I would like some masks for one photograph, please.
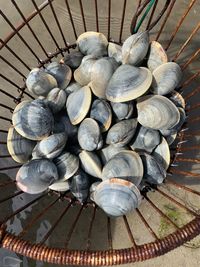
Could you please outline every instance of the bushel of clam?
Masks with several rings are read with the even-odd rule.
[[[32,69],[26,80],[27,89],[38,98],[32,101],[23,101],[17,105],[13,113],[12,122],[13,126],[9,128],[7,144],[9,153],[16,162],[23,164],[16,175],[17,186],[23,191],[32,194],[42,193],[49,189],[61,192],[70,191],[79,202],[93,201],[110,216],[121,216],[137,208],[141,202],[141,191],[164,182],[170,162],[170,149],[186,118],[184,101],[181,95],[175,90],[179,85],[183,74],[178,64],[169,61],[166,52],[158,42],[149,40],[148,31],[134,34],[126,39],[122,46],[109,42],[102,33],[94,32],[86,32],[80,35],[76,41],[77,50],[65,55],[61,62],[53,62],[40,69],[36,68]]]

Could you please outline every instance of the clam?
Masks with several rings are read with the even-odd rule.
[[[101,58],[97,60],[96,61],[93,65],[91,71],[91,79],[90,86],[92,91],[98,98],[102,98],[105,99],[106,97],[106,95],[105,94],[108,83],[117,67],[117,64],[112,61],[111,58]]]
[[[156,41],[152,41],[150,44],[150,46],[148,56],[147,65],[151,72],[152,71],[153,71],[158,67],[163,64],[168,62],[168,57],[164,49],[160,43]]]
[[[115,178],[107,180],[106,180],[100,183],[97,187],[94,193],[94,200],[96,204],[102,208],[107,215],[116,217],[118,216],[122,216],[132,211],[136,208],[138,207],[141,202],[141,196],[140,192],[135,185],[128,181],[127,181],[120,179]]]
[[[130,145],[131,149],[137,151],[146,151],[150,153],[151,153],[160,142],[161,141],[161,137],[159,131],[143,127],[144,126],[141,126],[135,135],[135,136],[129,145]]]
[[[161,142],[156,148],[153,152],[152,154],[156,159],[164,168],[166,170],[168,169],[170,162],[170,153],[169,146],[165,138],[163,137],[162,136],[162,140]]]
[[[143,178],[144,179],[148,182],[152,184],[159,184],[163,183],[163,182],[166,177],[166,171],[163,166],[163,165],[158,162],[155,157],[146,153],[140,153],[140,157],[141,157],[144,169],[144,173]]]
[[[102,166],[101,162],[97,155],[93,152],[91,152],[83,150],[79,155],[79,160],[80,158],[82,168],[85,172],[94,177],[100,178],[101,180]]]
[[[80,85],[84,86],[88,84],[91,80],[91,74],[92,68],[96,60],[93,56],[90,55],[83,57],[81,65],[74,71],[74,77],[75,81],[79,83]]]
[[[64,90],[67,96],[72,93],[76,91],[82,87],[79,83],[73,81],[73,82],[70,83]]]
[[[30,160],[32,153],[34,146],[35,148],[36,143],[35,141],[29,140],[20,135],[14,128],[14,127],[11,126],[8,131],[7,140],[7,147],[10,154],[14,161],[18,162],[19,163],[24,163]]]
[[[103,148],[99,151],[100,153],[101,159],[103,163],[104,164],[105,164],[114,156],[120,152],[126,150],[128,150],[128,147],[125,146],[121,147],[113,145],[109,145]]]
[[[52,112],[52,113],[56,113],[60,111],[65,106],[66,102],[67,96],[64,90],[57,88],[55,88],[51,90],[47,96],[46,101],[47,99],[47,103]]]
[[[180,67],[177,63],[173,62],[169,62],[164,64],[163,64],[158,67],[153,71],[152,92],[155,94],[161,95],[165,95],[171,92],[180,84],[182,77],[182,72]]]
[[[75,92],[71,93],[68,97],[66,104],[67,111],[70,121],[73,125],[79,124],[86,116],[89,110],[91,103],[92,97],[90,88],[88,86],[84,86]]]
[[[89,31],[84,33],[79,36],[76,42],[80,51],[85,55],[92,55],[96,57],[100,57],[108,55],[107,54],[107,49],[108,43],[107,39],[103,33]]]
[[[114,73],[110,80],[106,89],[106,96],[109,101],[114,102],[126,102],[137,98],[145,93],[149,88],[152,82],[152,74],[147,68],[141,67],[140,68],[128,65],[120,65]]]
[[[177,132],[174,133],[166,136],[164,136],[169,146],[173,144],[177,136]]]
[[[64,152],[56,158],[55,157],[54,162],[56,166],[58,171],[59,179],[60,181],[64,181],[68,179],[74,175],[77,171],[79,167],[79,158],[74,155],[68,152]]]
[[[66,53],[63,59],[61,59],[60,63],[63,63],[69,66],[70,68],[75,69],[79,67],[81,63],[82,59],[85,56],[79,51],[73,51],[69,53]]]
[[[26,80],[26,85],[28,90],[32,93],[38,96],[45,96],[54,88],[58,86],[56,79],[53,76],[38,68],[34,68],[29,74]]]
[[[17,132],[24,137],[28,139],[35,140],[41,140],[49,135],[53,128],[54,120],[52,113],[43,100],[36,100],[32,101],[24,101],[17,105],[13,113],[12,119],[13,125]]]
[[[78,201],[82,203],[82,202],[86,201],[87,198],[89,194],[90,182],[89,176],[83,171],[81,170],[79,170],[78,173],[77,173],[71,178],[69,182],[70,186],[70,190],[73,195],[78,199]]]
[[[98,123],[94,120],[90,118],[85,118],[81,123],[78,130],[78,141],[81,148],[88,151],[91,151],[102,148],[103,142],[100,130]]]
[[[148,32],[146,31],[144,32],[142,32],[134,34],[127,38],[123,44],[122,49],[122,62],[123,64],[138,65],[143,60],[147,53],[149,45],[149,39]]]
[[[65,192],[69,190],[69,184],[68,180],[64,181],[61,181],[59,180],[55,182],[49,186],[49,189],[60,192]]]
[[[54,86],[57,87],[59,87],[61,89],[65,89],[70,82],[71,81],[72,73],[72,72],[69,66],[55,62],[51,62],[46,68],[46,72],[53,76],[56,79],[58,86]]]
[[[66,133],[56,133],[58,134],[53,134],[37,143],[37,144],[34,149],[32,154],[33,158],[47,158],[52,159],[56,157],[61,153],[65,146],[67,141],[67,137]]]
[[[106,139],[106,144],[114,144],[118,146],[123,146],[129,143],[135,133],[137,125],[137,120],[135,119],[127,119],[129,120],[124,120],[119,122],[115,124],[109,129]]]
[[[108,47],[108,56],[113,58],[119,63],[123,62],[122,61],[122,48],[121,46],[114,43],[109,42]]]
[[[168,129],[173,127],[179,122],[180,118],[180,114],[176,106],[167,98],[163,96],[155,95],[149,95],[147,96],[141,97],[138,101],[137,105],[138,115],[138,121],[142,126],[153,129],[161,129],[163,130]]]
[[[110,159],[103,168],[102,173],[102,179],[104,180],[112,178],[117,178],[124,179],[131,182],[137,186],[139,185],[142,179],[143,175],[143,166],[142,161],[138,153],[137,153],[133,151],[121,151]]]
[[[102,182],[98,181],[96,182],[94,182],[90,187],[90,198],[93,202],[94,200],[94,194],[98,185]]]
[[[126,102],[118,103],[111,102],[111,104],[113,111],[114,114],[118,120],[129,119],[132,115],[134,110],[134,106],[135,106],[133,102],[134,101],[130,101]]]
[[[16,177],[17,186],[23,191],[30,194],[38,194],[43,192],[54,182],[58,179],[58,174],[57,169],[54,163],[47,159],[35,159],[35,160],[28,161],[30,162],[24,164],[19,170]]]
[[[54,116],[54,124],[53,133],[60,133],[65,132],[68,137],[70,138],[74,138],[76,136],[77,132],[78,131],[77,126],[71,124],[71,123],[67,114],[59,114],[59,113]]]
[[[186,106],[185,101],[181,94],[174,90],[174,91],[171,92],[171,96],[168,98],[178,107],[182,107],[184,110]]]
[[[90,117],[97,121],[102,132],[103,132],[107,131],[110,127],[112,120],[112,113],[109,103],[104,100],[100,99],[96,99],[92,104],[90,113]]]

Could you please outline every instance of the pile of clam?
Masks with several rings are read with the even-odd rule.
[[[174,141],[186,118],[184,101],[180,94],[175,90],[181,82],[182,74],[180,66],[173,62],[168,62],[167,54],[159,43],[155,41],[150,42],[148,32],[137,33],[126,39],[122,46],[109,42],[102,33],[94,32],[85,32],[79,36],[76,42],[78,50],[66,55],[60,62],[52,62],[41,69],[35,68],[30,72],[26,80],[27,89],[38,98],[32,101],[23,101],[15,107],[12,119],[13,126],[9,129],[7,144],[9,152],[15,161],[23,164],[16,176],[16,182],[18,187],[25,192],[32,194],[42,193],[48,189],[63,192],[70,190],[73,195],[81,202],[92,200],[110,216],[121,216],[137,208],[141,201],[141,189],[147,186],[160,184],[164,181],[170,162],[170,146]]]

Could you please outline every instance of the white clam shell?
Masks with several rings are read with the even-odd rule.
[[[108,55],[109,57],[113,57],[118,63],[121,63],[122,61],[122,47],[120,45],[113,43],[109,42],[108,49]]]
[[[154,71],[157,67],[163,64],[168,62],[168,57],[164,49],[160,43],[156,41],[152,41],[150,44],[149,51],[148,55],[147,66],[150,70],[150,71]]]
[[[69,190],[69,184],[68,180],[64,181],[61,181],[59,180],[55,182],[49,186],[49,189],[54,190],[52,191],[65,192]]]
[[[128,147],[124,146],[120,147],[115,145],[109,145],[103,148],[99,151],[100,153],[101,159],[103,163],[104,164],[105,164],[114,156],[120,152],[126,150],[128,150]]]
[[[47,96],[46,100],[49,107],[54,114],[60,111],[65,106],[66,102],[67,96],[64,90],[57,88],[55,88],[51,90]]]
[[[114,114],[118,120],[128,119],[132,116],[134,109],[135,105],[136,104],[132,102],[134,101],[130,101],[126,102],[118,103],[111,102],[111,104],[113,111]]]
[[[166,170],[167,170],[170,164],[170,151],[169,146],[165,138],[163,137],[162,136],[162,140],[161,142],[156,148],[153,152],[152,154],[157,160],[160,164],[162,164],[165,169]]]

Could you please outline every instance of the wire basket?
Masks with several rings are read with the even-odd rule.
[[[200,73],[198,62],[200,52],[199,43],[199,33],[200,23],[197,21],[200,7],[196,0],[180,1],[171,0],[161,1],[155,0],[133,1],[123,0],[117,1],[105,0],[85,0],[81,1],[55,0],[47,0],[43,2],[34,0],[24,1],[10,0],[10,13],[16,13],[15,17],[8,17],[7,10],[0,11],[2,22],[11,28],[10,34],[6,37],[2,26],[3,36],[0,40],[1,57],[0,90],[0,172],[7,174],[1,178],[0,189],[1,218],[0,236],[1,246],[20,254],[38,260],[59,264],[103,266],[121,264],[141,261],[164,254],[190,240],[200,233],[200,191],[198,186],[200,176],[199,141],[200,136],[199,123],[200,119],[199,86],[197,86]],[[143,193],[143,204],[131,214],[117,219],[111,219],[107,216],[91,202],[81,204],[68,194],[57,194],[51,191],[37,197],[29,196],[15,188],[15,174],[20,166],[15,164],[10,157],[6,149],[6,139],[14,107],[22,100],[35,98],[27,92],[24,81],[31,68],[38,66],[42,68],[45,64],[63,56],[65,52],[69,53],[76,48],[75,41],[80,33],[90,30],[104,32],[109,40],[121,43],[130,35],[129,27],[132,33],[140,28],[149,30],[151,39],[160,41],[170,56],[171,60],[179,63],[184,73],[184,79],[179,89],[187,104],[187,120],[177,137],[176,144],[172,149],[172,158],[165,183]],[[41,237],[36,236],[36,228],[47,219],[51,222]],[[13,232],[12,225],[16,223],[18,219],[22,222],[22,228]],[[184,12],[176,8],[177,2],[181,2]],[[187,24],[192,20],[194,24]],[[17,203],[21,206],[12,206]],[[16,25],[16,20],[21,22]]]

